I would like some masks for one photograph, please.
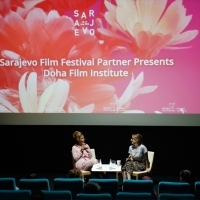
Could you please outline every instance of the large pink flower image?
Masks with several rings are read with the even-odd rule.
[[[137,57],[141,58],[145,58],[149,59],[157,55],[161,49],[180,49],[186,47],[181,47],[176,45],[188,42],[194,39],[198,34],[198,30],[192,30],[184,31],[184,30],[192,19],[192,15],[186,15],[186,8],[184,8],[183,1],[179,0],[173,2],[166,9],[167,0],[116,0],[116,5],[114,5],[107,0],[105,0],[105,5],[108,11],[105,14],[105,18],[107,22],[111,25],[111,29],[100,28],[98,29],[101,34],[129,42],[132,52],[136,54]]]
[[[73,11],[79,9],[77,10],[84,11],[88,11],[86,10],[99,0],[55,0],[44,0],[36,4],[36,7],[42,8],[45,12],[48,12],[55,9],[56,10],[58,11],[60,15],[62,15],[67,11]]]
[[[69,59],[80,59],[78,58],[86,59],[97,58],[102,55],[99,45],[99,42],[97,38],[88,34],[84,34],[81,30],[78,38],[74,34],[74,23],[72,19],[66,16],[60,16],[56,11],[52,11],[46,14],[40,8],[35,8],[29,12],[25,18],[16,12],[9,12],[4,18],[0,18],[0,41],[1,39],[0,49],[1,53],[0,58],[7,59],[38,60],[42,58],[61,60],[62,58]],[[31,67],[22,67],[21,69],[10,67],[5,70],[1,68],[1,72],[2,84],[5,85],[12,81],[10,81],[11,74],[16,76],[12,83],[16,88],[22,73],[23,74],[27,71],[42,71],[41,69],[49,67],[44,65],[43,66]],[[81,79],[81,84],[90,84],[91,79]],[[58,68],[68,71],[69,67],[63,66]],[[75,83],[77,79],[73,77],[68,78]],[[96,79],[91,81],[99,82],[101,79]],[[85,70],[83,66],[81,70]]]
[[[105,107],[112,104],[115,105],[115,110],[111,111],[119,113],[123,111],[132,112],[139,112],[135,110],[127,111],[130,105],[130,101],[140,94],[145,94],[153,92],[158,86],[148,86],[142,87],[143,82],[144,78],[142,72],[135,80],[133,74],[131,80],[129,84],[120,98],[117,98],[114,87],[110,85],[103,84],[99,84],[91,86],[87,91],[81,92],[79,89],[79,93],[80,101],[70,98],[70,84],[68,80],[49,78],[40,78],[36,72],[27,73],[26,71],[22,76],[18,84],[18,88],[16,90],[12,88],[0,89],[0,112],[12,112],[19,113],[17,112],[32,113],[83,113],[102,112]],[[84,101],[84,106],[81,106],[81,101]],[[101,98],[102,95],[105,98]]]
[[[73,107],[71,102],[65,111],[64,107],[68,99],[69,92],[70,86],[68,81],[60,79],[56,80],[50,80],[44,79],[41,81],[39,80],[36,72],[31,72],[29,75],[27,72],[22,75],[18,85],[18,90],[8,89],[0,90],[0,112],[9,112],[40,113],[64,113],[69,112],[73,113],[77,112],[82,113],[80,112],[91,113],[94,109],[94,103],[81,108],[74,102]]]
[[[68,73],[70,69],[78,69],[89,72],[92,68],[98,71],[112,68],[112,66],[104,66],[100,65],[84,66],[80,65],[76,66],[66,66],[60,65],[52,66],[40,63],[41,58],[59,61],[64,58],[67,60],[77,60],[75,59],[89,60],[99,58],[107,58],[102,48],[97,37],[79,30],[79,37],[75,36],[74,31],[75,27],[72,18],[65,16],[60,16],[56,10],[45,13],[42,9],[29,7],[27,10],[20,8],[15,12],[11,11],[4,16],[0,16],[0,57],[1,61],[0,74],[0,112],[67,112],[71,113],[82,112],[104,112],[104,107],[116,102],[116,89],[112,84],[108,84],[106,76],[92,77],[93,76],[81,77],[72,76],[60,77],[44,77],[43,71],[47,69],[55,72],[57,68]],[[134,93],[142,94],[140,90],[142,83],[137,87],[129,87],[129,95],[125,93],[119,100],[119,108],[124,107],[128,109],[131,100],[135,97]],[[38,64],[35,66],[33,65],[20,67],[11,65],[2,66],[3,61],[18,61],[21,60],[31,61],[35,60]],[[150,90],[143,92],[146,93],[152,92],[157,88],[153,86]],[[136,83],[132,79],[131,84]]]
[[[1,0],[0,3],[0,15],[4,16],[5,15],[11,10],[15,11],[17,8],[18,7],[22,7],[23,9],[24,5],[23,2],[26,0]]]
[[[22,17],[19,13],[10,11],[5,17],[0,18],[0,41],[1,39],[0,49],[1,53],[0,58],[6,60],[37,60],[38,62],[42,58],[57,60],[66,59],[89,59],[101,57],[102,55],[98,40],[94,35],[85,34],[82,30],[77,38],[74,34],[74,27],[73,20],[66,16],[60,16],[56,11],[52,11],[47,14],[42,10],[38,8],[35,8],[28,12],[27,15]],[[79,94],[81,90],[89,92],[92,90],[94,94],[92,100],[101,105],[113,98],[115,90],[114,87],[106,84],[100,84],[106,77],[94,77],[78,78],[74,76],[73,77],[67,76],[69,82],[70,80],[70,93],[68,97],[69,101],[77,102],[82,107],[88,105],[91,99],[86,96],[81,98]],[[0,68],[1,88],[11,88],[18,91],[18,84],[23,74],[27,72],[31,72],[35,71],[40,79],[44,69],[49,69],[50,67],[46,65],[43,66],[40,65],[36,66],[30,66],[21,68],[10,66]],[[69,70],[74,68],[72,67],[58,65],[59,70],[64,70],[67,74]],[[87,66],[78,66],[74,67],[86,71],[92,69]],[[97,70],[104,69],[107,67],[97,66],[92,66]]]

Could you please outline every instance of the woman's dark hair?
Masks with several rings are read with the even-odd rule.
[[[30,200],[45,200],[44,193],[40,190],[35,190],[37,191],[33,191],[30,197]]]
[[[80,170],[78,169],[73,169],[69,171],[68,176],[70,178],[81,178],[81,174],[82,174]]]
[[[181,181],[185,181],[189,183],[192,181],[195,181],[195,178],[193,173],[188,170],[183,170],[181,171],[180,172],[180,177]]]
[[[181,170],[180,173],[180,181],[188,182],[190,184],[191,188],[191,192],[194,193],[194,186],[196,179],[195,181],[195,176],[194,175],[191,171],[187,170]]]
[[[87,182],[89,183],[85,184],[84,188],[84,192],[90,194],[98,194],[101,188],[97,183],[91,182]]]

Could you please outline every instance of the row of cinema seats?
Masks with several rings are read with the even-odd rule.
[[[153,181],[149,180],[125,180],[123,183],[123,192],[119,192],[118,187],[119,189],[118,180],[116,179],[90,179],[89,182],[93,182],[98,183],[101,188],[100,194],[93,195],[87,194],[83,194],[83,190],[84,184],[81,178],[58,178],[54,179],[54,186],[53,190],[50,190],[49,181],[48,179],[21,179],[19,182],[19,190],[16,190],[15,178],[0,178],[0,199],[3,200],[9,199],[10,200],[14,199],[17,200],[29,200],[28,196],[29,197],[32,191],[39,190],[43,191],[47,200],[60,199],[98,199],[111,199],[116,200],[125,199],[154,199],[153,188]],[[170,199],[200,199],[200,181],[196,181],[195,184],[194,194],[191,194],[191,189],[189,184],[184,182],[167,182],[161,181],[158,186],[158,198],[161,200]],[[24,198],[21,198],[23,192]],[[11,198],[14,194],[15,198]],[[10,194],[10,198],[6,198],[9,196]],[[17,195],[19,196],[21,195],[18,199]]]
[[[20,190],[16,191],[10,190],[0,190],[0,199],[3,200],[30,200],[31,191],[29,190]],[[152,198],[151,194],[147,193],[138,193],[122,192],[118,192],[116,196],[116,200],[152,200],[155,198]],[[45,200],[73,200],[71,192],[66,190],[67,191],[42,191],[44,194]],[[108,193],[94,194],[90,194],[78,193],[75,199],[78,200],[112,200],[112,196]],[[161,194],[159,197],[160,200],[169,200],[173,199],[182,200],[195,200],[195,199],[194,195],[190,194]]]

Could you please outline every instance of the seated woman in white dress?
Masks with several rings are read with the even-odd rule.
[[[129,148],[128,152],[130,157],[126,158],[126,162],[124,166],[122,167],[122,171],[123,179],[131,179],[131,175],[133,172],[134,171],[140,171],[149,170],[150,163],[149,162],[148,155],[148,151],[145,145],[142,144],[142,142],[143,138],[141,134],[133,134],[131,140],[132,144]]]

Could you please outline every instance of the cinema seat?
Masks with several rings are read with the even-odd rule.
[[[28,200],[30,199],[31,191],[29,190],[0,190],[0,200]]]

